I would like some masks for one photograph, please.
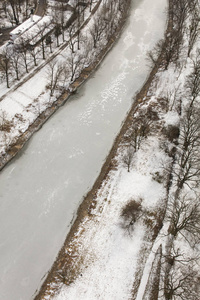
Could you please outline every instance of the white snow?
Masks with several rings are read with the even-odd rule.
[[[33,15],[32,19],[30,18],[25,21],[10,32],[11,37],[13,40],[18,36],[21,34],[22,34],[33,26],[35,26],[36,22],[37,24],[41,18],[40,16],[34,15]]]
[[[121,226],[122,220],[120,216],[122,209],[127,202],[132,199],[142,199],[143,208],[153,210],[160,205],[160,201],[165,195],[165,191],[162,185],[153,180],[151,175],[152,171],[160,167],[161,159],[152,160],[153,156],[160,153],[156,139],[149,141],[136,155],[137,166],[133,163],[130,173],[123,165],[115,171],[110,172],[106,183],[104,183],[98,192],[97,199],[97,206],[93,211],[93,218],[88,218],[80,228],[83,228],[82,233],[78,235],[78,251],[77,255],[84,257],[83,265],[78,278],[69,287],[63,286],[60,292],[53,298],[54,300],[75,299],[86,300],[103,299],[116,300],[129,299],[131,296],[131,292],[141,248],[144,242],[145,234],[146,233],[142,222],[137,223],[134,228],[133,234],[128,234]],[[166,159],[164,153],[161,158]]]

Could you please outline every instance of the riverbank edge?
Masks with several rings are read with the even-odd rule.
[[[96,60],[87,67],[82,70],[79,76],[63,94],[59,96],[55,102],[38,116],[33,123],[29,126],[27,130],[19,136],[15,142],[9,148],[4,156],[0,157],[0,171],[10,162],[11,162],[13,158],[17,156],[27,143],[34,134],[36,132],[42,128],[42,127],[55,112],[61,107],[69,100],[70,96],[74,95],[77,91],[91,76],[100,66],[102,62],[106,56],[114,46],[118,39],[125,25],[130,10],[131,0],[127,0],[127,9],[124,16],[123,16],[115,33],[110,39],[105,46],[97,56]]]
[[[113,143],[112,147],[107,157],[93,186],[84,198],[77,211],[76,218],[64,242],[62,247],[59,252],[56,259],[53,264],[51,268],[46,276],[46,278],[34,300],[42,300],[45,292],[47,288],[53,280],[53,275],[64,263],[65,250],[73,239],[80,225],[84,219],[87,214],[88,216],[91,207],[91,203],[95,200],[97,193],[108,174],[112,169],[116,167],[114,160],[116,154],[122,138],[130,125],[132,121],[132,117],[136,112],[138,108],[142,101],[144,102],[154,77],[158,71],[159,67],[159,62],[161,62],[163,54],[165,50],[164,48],[157,61],[139,92],[138,92],[134,98],[134,101],[122,124],[121,128]],[[170,3],[172,3],[172,0],[168,0],[168,14],[166,22],[166,27],[164,37],[166,40],[168,35],[172,30],[169,10],[170,10]]]

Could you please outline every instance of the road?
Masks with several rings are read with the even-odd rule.
[[[70,227],[70,223],[84,195],[90,189],[98,174],[115,137],[132,103],[134,94],[140,89],[146,78],[149,71],[147,66],[145,53],[151,47],[163,36],[165,17],[163,13],[167,0],[155,0],[151,3],[147,0],[133,1],[131,18],[129,19],[121,37],[95,74],[78,92],[69,102],[58,111],[54,115],[33,137],[21,153],[8,165],[0,172],[0,299],[9,300],[29,300],[45,274],[49,269],[61,246]],[[37,82],[30,81],[29,90],[20,92],[34,93]],[[42,73],[38,73],[37,80],[41,81]]]

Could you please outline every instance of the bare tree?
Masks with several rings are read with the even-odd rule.
[[[188,241],[190,245],[192,240],[194,243],[199,243],[200,239],[200,204],[198,200],[196,198],[195,200],[190,198],[186,195],[180,195],[178,199],[175,199],[175,201],[169,205],[168,212],[168,217],[170,221],[170,226],[168,232],[175,237],[179,234],[180,234],[186,239],[184,240]]]
[[[182,32],[177,31],[174,28],[162,45],[163,49],[165,49],[162,56],[164,60],[165,70],[167,70],[170,63],[173,62],[177,62],[179,57],[180,49],[181,43],[182,45],[182,40],[183,36]]]
[[[140,147],[143,140],[146,138],[150,131],[151,127],[151,121],[147,115],[146,116],[142,114],[139,117],[135,118],[134,122],[132,126],[131,135],[131,144],[136,152]]]
[[[75,51],[75,46],[77,42],[77,37],[75,35],[76,31],[76,27],[73,25],[71,26],[70,26],[68,30],[69,38],[69,45],[72,52],[73,54]]]
[[[16,0],[8,0],[9,3],[12,9],[12,15],[14,20],[17,26],[18,24],[19,26],[19,12],[18,1]]]
[[[187,77],[186,84],[185,86],[188,91],[188,95],[191,99],[190,104],[190,106],[192,106],[197,97],[200,93],[200,51],[198,50],[196,54],[196,56],[194,60],[193,61],[193,70],[189,76]]]
[[[69,66],[69,71],[71,75],[71,79],[69,80],[73,81],[75,77],[76,74],[81,71],[84,65],[86,59],[85,56],[79,55],[78,55],[71,53],[72,54],[68,57],[67,62],[66,61],[68,68]]]
[[[29,72],[28,67],[28,53],[29,53],[28,49],[28,45],[29,41],[28,36],[24,35],[26,36],[20,37],[19,38],[19,51],[24,64],[24,66],[26,70],[27,74]]]
[[[77,45],[79,51],[80,49],[80,29],[82,22],[83,24],[84,18],[84,12],[85,8],[87,5],[88,4],[83,1],[75,0],[74,3],[74,7],[73,5],[74,10],[75,18],[74,24],[76,28],[77,36]]]
[[[189,37],[188,46],[188,57],[189,57],[195,43],[199,34],[200,28],[199,8],[197,8],[198,4],[196,1],[196,4],[192,11],[191,12],[192,16],[190,25],[188,29],[188,39]]]
[[[92,37],[93,41],[94,48],[98,47],[97,46],[97,44],[101,39],[106,28],[106,22],[101,14],[98,14],[98,15],[94,17],[94,23],[91,29],[90,28],[90,33]]]
[[[173,244],[172,243],[172,247],[167,255],[163,254],[163,257],[168,264],[172,267],[176,264],[178,264],[185,265],[185,266],[189,263],[193,263],[197,264],[200,258],[199,254],[192,255],[188,253],[184,253],[183,249],[181,249]]]
[[[199,1],[197,0],[188,0],[188,4],[189,12],[193,14],[195,10],[195,8],[196,10],[199,4]]]
[[[7,86],[8,89],[9,87],[9,79],[10,71],[11,61],[9,52],[7,48],[5,48],[3,52],[0,55],[0,70],[3,74],[4,75],[5,75]]]
[[[185,22],[188,16],[188,0],[178,0],[180,1],[172,0],[174,1],[170,1],[169,8],[169,16],[172,26],[170,27],[172,27],[170,31],[167,35],[165,39],[159,41],[154,49],[148,53],[149,60],[153,62],[153,64],[158,63],[158,57],[162,58],[161,59],[161,62],[164,66],[165,70],[167,70],[170,63],[173,62],[177,64],[180,52],[181,47],[183,42],[183,36],[185,28],[184,29]]]
[[[37,58],[39,53],[39,49],[36,45],[35,47],[33,46],[34,47],[29,47],[29,53],[33,59],[35,67],[36,65],[37,67]]]
[[[189,266],[185,267],[180,267],[176,269],[172,268],[167,278],[165,278],[164,294],[164,298],[167,300],[186,300],[184,299],[191,300],[198,300],[199,297],[195,290],[195,286],[199,283],[197,281],[198,276],[196,271],[195,270],[192,266]]]
[[[11,62],[14,69],[16,75],[16,79],[19,80],[19,68],[20,56],[18,52],[15,52],[13,56],[12,54],[12,58]]]
[[[129,1],[125,0],[116,0],[115,2],[111,1],[116,7],[116,8],[121,15],[124,15],[122,14],[126,13],[127,10],[129,6]]]
[[[167,89],[166,96],[168,97],[166,97],[168,105],[167,111],[171,111],[175,108],[177,112],[178,112],[180,116],[181,115],[180,106],[179,108],[180,104],[181,98],[180,84],[176,87],[174,86],[172,90]]]
[[[108,35],[108,41],[110,38],[114,33],[116,29],[120,18],[119,15],[119,3],[117,2],[109,1],[103,5],[102,12],[103,17],[106,27],[107,37]],[[124,7],[124,2],[123,5]]]
[[[58,87],[59,86],[59,82],[61,79],[62,74],[64,69],[62,64],[59,64],[55,59],[54,61],[49,63],[47,72],[48,82],[49,80],[47,87],[48,88],[50,89],[50,96],[53,96],[54,92]]]
[[[2,8],[4,12],[6,17],[7,17],[8,10],[7,9],[8,5],[6,4],[8,4],[6,0],[3,0],[2,3]]]
[[[190,186],[191,183],[197,184],[200,179],[200,156],[199,152],[200,140],[200,129],[199,110],[193,107],[189,107],[186,111],[180,125],[180,133],[178,149],[177,154],[177,166],[174,170],[174,172],[177,177],[177,185],[179,189],[183,189],[182,188],[184,184]]]
[[[33,46],[37,46],[35,45],[40,44],[40,45],[42,52],[42,56],[44,60],[45,58],[45,39],[48,34],[50,34],[51,30],[51,24],[47,23],[49,22],[44,22],[41,24],[37,24],[37,36],[35,38],[36,40],[34,41],[33,39]]]
[[[26,20],[28,16],[29,5],[36,7],[37,3],[37,0],[3,0],[4,2],[4,7],[5,13],[9,16],[10,20],[13,24],[14,21],[16,25],[19,25],[20,21],[23,21],[19,19],[22,17],[23,19],[25,16]]]
[[[54,8],[55,10],[53,14],[54,24],[55,22],[55,27],[59,28],[59,36],[62,32],[62,39],[64,43],[65,37],[64,31],[65,29],[65,4],[62,2],[58,4],[55,4]],[[56,36],[56,32],[55,30],[55,34]],[[58,45],[58,40],[57,43]]]
[[[80,31],[81,21],[81,17],[80,12],[81,14],[80,8],[79,1],[77,1],[76,11],[77,15],[77,40],[78,50],[80,50]]]
[[[60,23],[62,34],[62,39],[64,43],[65,40],[65,18],[64,9],[64,5],[62,1],[60,9],[61,12],[60,15]]]
[[[126,150],[126,151],[122,158],[123,163],[127,168],[128,172],[130,172],[130,168],[134,155],[134,151],[133,147],[128,147]]]
[[[175,23],[178,29],[178,33],[179,32],[183,34],[184,30],[184,24],[189,15],[189,9],[188,0],[181,0],[177,1],[173,1],[174,11],[174,16],[173,21],[174,19],[174,25]]]
[[[59,37],[61,34],[61,29],[60,24],[57,23],[55,26],[54,32],[56,39],[57,43],[57,47],[59,47]]]
[[[153,49],[147,52],[147,60],[150,64],[151,67],[153,67],[153,66],[158,64],[158,59],[160,56],[164,47],[163,44],[164,44],[164,40],[159,40],[153,48]]]

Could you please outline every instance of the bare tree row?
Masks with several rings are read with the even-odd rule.
[[[182,104],[180,126],[176,155],[176,159],[173,171],[174,185],[174,191],[173,196],[170,200],[167,213],[167,218],[170,224],[168,231],[168,240],[165,253],[162,280],[162,295],[166,300],[181,299],[197,300],[199,297],[199,270],[198,266],[200,262],[199,256],[196,255],[196,247],[200,242],[200,201],[199,197],[200,167],[200,157],[199,153],[200,145],[200,122],[199,117],[200,109],[198,101],[200,95],[199,82],[200,78],[199,67],[199,52],[197,52],[193,63],[193,69],[186,79],[184,93],[183,97],[187,99],[187,104]],[[185,241],[188,245],[190,256],[183,249],[177,248],[176,239]],[[184,191],[187,186],[187,193]]]
[[[181,0],[177,1],[175,0],[171,0],[169,9],[170,31],[164,39],[159,41],[152,51],[148,52],[149,60],[154,64],[160,63],[158,64],[166,70],[167,70],[171,62],[178,66],[179,62],[180,53],[186,50],[188,57],[190,56],[195,43],[198,37],[200,29],[200,22],[199,13],[200,9],[198,0]]]

